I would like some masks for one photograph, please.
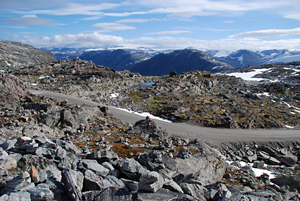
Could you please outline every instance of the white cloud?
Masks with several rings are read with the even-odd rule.
[[[54,22],[54,20],[43,18],[38,17],[34,15],[26,15],[19,18],[14,18],[2,19],[1,21],[8,23],[22,26],[37,25],[44,25],[49,24]]]
[[[174,30],[172,31],[168,31],[156,32],[146,34],[148,35],[164,35],[175,34],[190,33],[191,33],[191,31],[181,30]]]
[[[234,21],[224,21],[224,23],[230,24],[234,23]]]
[[[165,18],[161,19],[157,18],[153,18],[145,19],[147,18],[143,19],[142,18],[138,19],[127,19],[119,20],[116,22],[131,23],[142,23],[154,21],[166,21],[169,20]]]
[[[122,37],[100,34],[96,32],[88,34],[86,34],[80,33],[76,35],[70,34],[60,35],[56,35],[52,37],[46,37],[48,36],[40,37],[32,37],[26,36],[19,42],[27,43],[25,44],[30,44],[36,47],[68,47],[72,48],[89,47],[104,47],[112,45],[124,45],[125,41]]]
[[[298,12],[296,13],[291,13],[284,16],[286,18],[300,20],[300,13]]]
[[[295,28],[293,29],[274,29],[262,30],[245,32],[230,36],[231,37],[248,38],[273,38],[286,36],[300,34],[300,28]]]
[[[117,36],[101,34],[96,32],[87,34],[80,33],[76,35],[71,34],[61,35],[57,35],[53,37],[33,37],[25,36],[20,42],[32,45],[36,47],[61,47],[84,48],[103,48],[111,46],[117,46],[125,48],[135,48],[143,46],[144,47],[160,50],[173,49],[183,49],[189,47],[197,49],[218,49],[231,50],[244,49],[255,50],[278,49],[300,49],[300,39],[278,40],[266,40],[245,38],[233,38],[217,40],[199,40],[190,38],[178,37],[169,37],[165,36],[161,37],[142,37],[135,39],[127,39]]]
[[[33,17],[33,18],[38,16],[34,15],[23,15],[22,18],[28,18]]]
[[[137,29],[134,27],[125,25],[118,23],[98,23],[91,26],[95,27],[99,27],[103,29],[98,32],[106,32],[120,30],[126,30]]]

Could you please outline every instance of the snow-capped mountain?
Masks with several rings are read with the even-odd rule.
[[[254,65],[270,64],[277,63],[283,63],[296,61],[300,61],[300,51],[290,50],[281,50],[273,49],[275,50],[270,50],[258,51],[254,52],[249,50],[238,50],[227,55],[226,56],[226,52],[222,51],[215,50],[215,51],[211,50],[205,52],[209,55],[220,61],[227,63],[237,68],[241,68]]]
[[[129,67],[140,62],[147,60],[160,53],[167,54],[173,52],[173,50],[158,51],[142,47],[135,49],[125,49],[121,47],[108,47],[104,48],[90,49],[60,48],[48,48],[57,59],[66,60],[71,60],[77,57],[82,59],[89,60],[93,61],[95,64],[107,66],[114,69],[119,70],[129,69]],[[249,66],[266,64],[281,63],[291,62],[296,61],[300,61],[300,51],[290,50],[285,49],[281,50],[274,49],[272,50],[257,51],[243,50],[232,51],[228,50],[208,50],[204,51],[205,54],[212,57],[217,60],[228,64],[236,68],[241,68]]]
[[[120,49],[98,50],[88,50],[82,53],[79,57],[80,59],[92,61],[97,65],[101,65],[106,66],[113,69],[121,71],[123,70],[130,69],[131,64],[132,65],[143,61],[149,59],[157,53],[156,51],[149,49],[143,48],[139,48],[137,49]]]
[[[42,48],[40,49],[45,49],[51,51],[51,52],[55,57],[58,60],[72,60],[77,57],[79,57],[85,50],[86,52],[86,48],[78,48],[80,49],[74,48],[66,48],[68,47],[60,48],[51,47],[49,48]]]

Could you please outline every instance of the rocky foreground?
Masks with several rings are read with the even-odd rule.
[[[112,105],[136,111],[149,112],[154,115],[176,122],[185,122],[202,126],[211,127],[252,129],[257,128],[288,128],[300,126],[300,102],[299,98],[300,82],[299,63],[269,66],[267,67],[275,69],[262,76],[270,78],[271,82],[263,82],[252,84],[247,83],[242,79],[220,74],[214,74],[204,71],[193,71],[180,74],[173,72],[165,76],[144,76],[126,71],[115,71],[106,67],[96,65],[91,62],[76,59],[71,61],[62,61],[55,63],[36,65],[13,72],[24,82],[27,88],[56,92],[86,98],[104,104]]]
[[[0,192],[0,201],[5,200],[300,200],[299,185],[300,179],[299,170],[300,142],[281,143],[277,142],[261,143],[257,142],[245,143],[232,142],[218,147],[211,147],[199,139],[192,141],[188,139],[174,138],[156,125],[154,121],[148,118],[130,125],[119,120],[110,114],[107,107],[94,107],[83,105],[72,105],[66,101],[60,102],[54,99],[35,96],[27,93],[24,83],[17,77],[9,74],[0,74],[0,96],[1,100],[0,121]],[[123,90],[129,86],[134,86],[151,80],[126,71],[119,73],[104,67],[98,67],[89,62],[81,61],[65,61],[72,65],[68,68],[61,68],[63,72],[40,78],[36,71],[26,69],[22,69],[22,79],[28,84],[24,77],[27,72],[32,83],[38,87],[42,84],[42,89],[60,87],[54,83],[66,84],[56,90],[68,90],[69,92],[87,94],[89,98],[99,100],[107,98],[117,89],[109,88],[109,84],[118,81],[119,88]],[[111,91],[92,97],[98,90],[90,87],[96,84]],[[89,66],[95,70],[83,71],[79,65]],[[204,73],[198,73],[202,77],[207,75],[210,80],[212,75]],[[107,102],[116,103],[112,96]],[[258,174],[257,170],[262,170],[266,174]],[[81,91],[84,83],[87,90]],[[75,81],[79,84],[70,88]],[[48,71],[57,69],[53,66]],[[68,76],[69,81],[63,77]],[[69,89],[63,88],[69,85]],[[39,70],[46,72],[43,68]]]

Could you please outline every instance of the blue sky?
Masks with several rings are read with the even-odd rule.
[[[0,0],[0,39],[6,40],[17,41],[39,47],[62,47],[85,48],[103,48],[116,46],[126,48],[132,48],[143,47],[155,49],[180,49],[185,48],[230,50],[243,49],[257,50],[274,49],[291,49],[300,50],[300,0],[108,0],[47,0]]]

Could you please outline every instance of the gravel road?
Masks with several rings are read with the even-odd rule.
[[[164,121],[158,120],[154,120],[160,128],[167,130],[172,136],[176,137],[194,139],[200,139],[203,141],[213,145],[218,145],[222,143],[233,142],[300,142],[300,129],[224,129],[203,127],[182,123],[169,123]],[[48,97],[52,97],[60,101],[66,100],[70,103],[75,104],[86,104],[94,106],[99,106],[101,104],[81,98],[46,91],[28,90],[30,92],[36,95],[42,95]],[[110,113],[117,117],[123,121],[133,124],[137,121],[146,118],[143,116],[124,111],[114,107],[109,107]]]

